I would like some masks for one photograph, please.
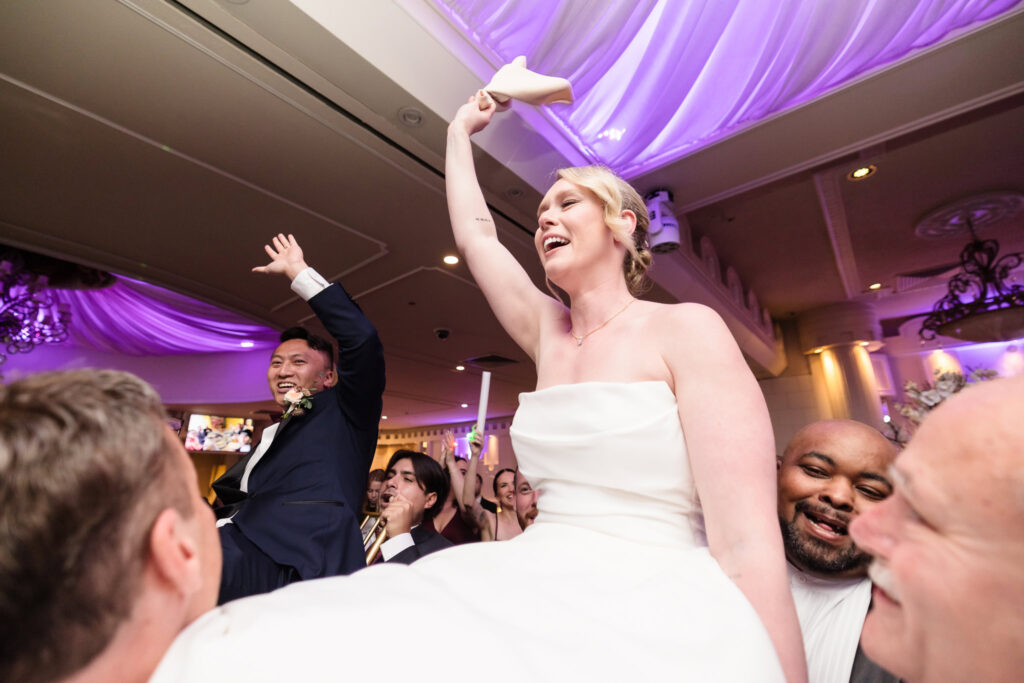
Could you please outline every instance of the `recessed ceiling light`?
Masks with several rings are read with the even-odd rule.
[[[383,420],[387,420],[388,418],[388,416],[386,415],[382,415],[381,418]]]
[[[447,255],[443,257],[443,262],[448,265],[455,265],[459,263],[459,257],[454,255]]]
[[[883,284],[875,282],[877,283],[872,283],[869,287],[870,290],[877,290],[881,288]]]
[[[865,179],[869,177],[875,173],[877,169],[876,165],[871,164],[854,169],[847,174],[847,179],[851,181],[857,181]]]
[[[424,120],[424,115],[422,111],[413,107],[404,107],[398,110],[398,118],[401,123],[409,127],[418,127],[422,125]]]
[[[458,365],[454,367],[456,368],[455,369],[460,372],[465,370],[465,366],[463,365]]]
[[[461,403],[461,408],[468,408],[468,404],[466,403]]]
[[[240,342],[240,347],[245,348],[253,348],[254,346],[254,342],[247,340],[245,341]]]

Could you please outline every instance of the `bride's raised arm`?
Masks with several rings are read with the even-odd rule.
[[[740,588],[765,624],[789,683],[800,683],[807,680],[802,637],[785,567],[785,557],[778,520],[775,450],[772,428],[763,396],[737,345],[721,317],[711,309],[696,303],[672,307],[672,317],[660,331],[666,337],[667,361],[674,380],[677,403],[695,483],[701,503],[710,552],[725,573]]]
[[[450,218],[457,248],[465,259],[473,276],[503,328],[532,359],[536,360],[541,314],[546,308],[555,305],[555,300],[536,288],[525,270],[498,240],[495,226],[475,174],[470,136],[487,126],[495,110],[493,102],[482,111],[475,96],[458,110],[448,129],[446,159],[446,189]]]

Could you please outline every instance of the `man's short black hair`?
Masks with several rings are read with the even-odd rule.
[[[425,509],[423,513],[424,522],[432,520],[447,499],[449,488],[449,482],[447,474],[434,459],[422,453],[409,450],[398,450],[391,457],[386,468],[387,472],[391,473],[396,463],[402,459],[410,459],[418,485],[425,494],[433,493],[437,494],[437,500],[432,506]]]
[[[284,330],[280,335],[280,343],[295,339],[303,339],[311,349],[324,353],[328,360],[328,369],[332,371],[335,367],[335,357],[333,344],[328,340],[318,335],[311,333],[306,329],[302,327],[296,326]]]

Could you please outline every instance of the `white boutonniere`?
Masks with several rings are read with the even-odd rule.
[[[311,394],[310,390],[294,388],[285,393],[284,400],[286,405],[286,409],[282,417],[282,421],[292,416],[300,416],[312,408]]]

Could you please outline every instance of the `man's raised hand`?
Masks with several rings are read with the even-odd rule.
[[[387,506],[381,513],[385,520],[387,534],[389,538],[393,538],[398,535],[404,533],[410,533],[413,519],[412,505],[410,501],[395,490],[392,494]]]
[[[272,239],[272,245],[265,245],[265,250],[271,260],[267,265],[255,267],[251,270],[255,272],[273,274],[284,274],[292,280],[307,267],[302,250],[293,236],[280,233]]]

